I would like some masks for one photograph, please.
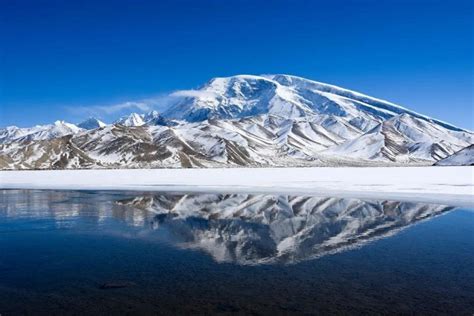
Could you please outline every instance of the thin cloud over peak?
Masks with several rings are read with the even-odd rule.
[[[66,106],[66,110],[75,115],[104,117],[111,119],[115,119],[117,115],[128,113],[135,111],[142,112],[148,112],[154,110],[161,112],[165,111],[172,104],[181,98],[197,96],[201,92],[194,90],[182,90],[169,93],[156,96],[142,99],[119,102],[118,103],[75,106]],[[204,97],[204,94],[200,95]]]

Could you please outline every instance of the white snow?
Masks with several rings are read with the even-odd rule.
[[[200,88],[189,93],[172,93],[173,100],[163,114],[153,111],[141,114],[133,113],[116,121],[121,127],[109,125],[92,118],[78,126],[60,121],[53,124],[23,129],[15,127],[0,128],[1,168],[6,169],[30,168],[45,169],[52,167],[50,159],[44,159],[24,150],[32,141],[49,140],[66,135],[73,135],[70,142],[95,162],[79,163],[78,167],[94,168],[102,161],[102,167],[146,168],[187,166],[189,158],[195,166],[298,166],[352,166],[401,164],[408,165],[430,165],[474,143],[474,133],[422,116],[394,104],[344,89],[294,76],[282,75],[240,75],[226,78],[214,78]],[[46,158],[53,142],[38,143],[37,148],[43,148]],[[58,157],[70,150],[66,145],[54,153]],[[139,151],[154,148],[156,158]],[[145,126],[142,128],[122,128],[125,126]],[[114,157],[111,148],[116,152]]]
[[[122,117],[113,123],[115,124],[119,124],[125,126],[131,127],[132,126],[141,126],[145,124],[144,117],[143,115],[135,113],[131,113],[131,114]]]
[[[474,167],[465,166],[461,167],[389,167],[367,168],[238,168],[216,169],[128,169],[108,170],[0,171],[0,189],[55,189],[126,190],[211,192],[284,193],[344,197],[389,199],[474,207]]]
[[[64,121],[57,120],[53,124],[43,125],[37,125],[33,127],[25,128],[20,128],[15,126],[11,126],[4,128],[0,128],[0,143],[9,143],[17,141],[26,140],[42,140],[51,139],[81,132],[83,129],[73,124]]]
[[[105,127],[107,124],[96,118],[92,117],[91,117],[76,125],[79,127],[88,130]]]
[[[436,165],[441,166],[450,166],[448,165],[455,166],[465,166],[474,165],[474,145],[471,145],[459,151],[448,157],[437,162]]]

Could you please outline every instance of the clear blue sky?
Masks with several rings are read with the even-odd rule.
[[[1,0],[0,5],[0,126],[15,124],[21,126],[48,123],[60,118],[75,122],[85,118],[70,108],[114,104],[151,97],[174,90],[195,88],[212,77],[240,74],[283,73],[297,75],[359,91],[400,104],[417,111],[474,130],[473,100],[473,1],[398,0],[390,1],[294,1],[178,1],[39,1]]]

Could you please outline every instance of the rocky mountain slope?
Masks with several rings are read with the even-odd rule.
[[[474,164],[474,145],[471,145],[445,158],[438,161],[435,165],[442,166],[473,166]]]
[[[214,78],[197,90],[175,91],[173,101],[164,112],[134,113],[121,118],[108,126],[93,117],[77,125],[59,121],[49,125],[27,128],[9,127],[0,129],[0,169],[94,168],[219,167],[242,166],[312,166],[426,164],[430,165],[474,143],[474,133],[428,117],[391,103],[338,87],[288,75],[271,75],[259,76],[241,75],[227,78]]]

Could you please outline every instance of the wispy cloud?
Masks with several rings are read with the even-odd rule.
[[[132,109],[137,109],[141,111],[148,111],[151,109],[151,105],[149,103],[142,101],[137,102],[135,101],[129,101],[125,102],[112,105],[102,106],[97,106],[90,108],[97,111],[103,112],[107,114],[111,114],[125,110]]]
[[[161,112],[167,109],[173,101],[180,97],[179,95],[175,95],[172,93],[149,98],[132,101],[128,101],[111,104],[92,105],[84,106],[67,106],[66,109],[71,113],[82,116],[90,116],[105,117],[114,119],[118,117],[115,116],[128,112],[129,113],[134,111],[141,112],[145,112],[153,110],[156,110]]]
[[[217,95],[213,92],[209,91],[193,90],[181,90],[171,93],[169,96],[177,98],[193,97],[200,98],[212,98],[216,96]]]
[[[116,120],[119,116],[128,114],[132,112],[147,112],[152,110],[156,110],[162,112],[166,110],[181,99],[186,98],[197,98],[206,99],[215,97],[215,93],[207,91],[191,90],[181,90],[173,92],[143,99],[110,104],[106,104],[83,106],[67,106],[66,109],[72,114],[83,117],[92,116],[108,120]]]

